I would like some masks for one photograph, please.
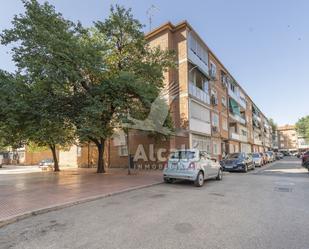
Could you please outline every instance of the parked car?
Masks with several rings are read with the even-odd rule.
[[[304,153],[302,157],[302,164],[303,166],[307,166],[309,162],[309,151],[308,151]]]
[[[246,172],[250,169],[254,169],[255,167],[252,157],[249,154],[241,152],[240,153],[236,153],[228,154],[225,158],[225,159],[221,161],[221,165],[222,165],[224,171],[241,171]]]
[[[280,160],[281,158],[280,153],[278,152],[274,152],[275,158],[276,160]]]
[[[278,151],[279,158],[281,159],[285,158],[284,157],[283,153],[279,152]]]
[[[290,154],[291,152],[291,156],[297,156],[298,152],[299,151],[291,151]]]
[[[287,151],[281,151],[279,152],[283,153],[284,156],[290,156],[290,153]]]
[[[206,179],[214,178],[218,180],[222,180],[223,174],[222,168],[219,163],[216,159],[212,159],[207,152],[196,150],[198,149],[186,149],[184,150],[178,150],[172,153],[164,167],[163,174],[164,181],[167,183],[173,183],[176,179],[189,180],[194,182],[195,186],[201,187]]]
[[[274,162],[275,160],[275,156],[273,152],[271,151],[267,151],[269,152],[266,152],[268,162]]]
[[[53,159],[44,159],[40,161],[39,164],[40,167],[45,167],[54,166],[54,162]]]
[[[254,165],[260,167],[264,165],[264,159],[262,154],[260,153],[253,153],[252,156]]]

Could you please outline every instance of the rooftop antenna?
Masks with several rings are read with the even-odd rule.
[[[148,8],[146,13],[148,17],[149,23],[149,33],[152,29],[152,19],[154,15],[155,10],[156,11],[159,11],[159,9],[155,6],[152,4],[150,8]]]

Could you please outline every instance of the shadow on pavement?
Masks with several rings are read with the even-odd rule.
[[[285,158],[285,159],[275,162],[272,166],[261,171],[256,174],[259,175],[269,175],[274,176],[293,177],[309,177],[309,173],[307,169],[303,167],[302,167],[300,159],[294,158]]]

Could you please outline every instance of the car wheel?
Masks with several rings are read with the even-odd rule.
[[[196,187],[200,187],[203,186],[204,182],[204,176],[201,170],[198,174],[196,179],[194,183]]]
[[[167,183],[172,184],[174,181],[174,179],[166,178],[164,178],[164,182]]]
[[[248,171],[248,165],[245,165],[244,172],[247,173]]]
[[[216,178],[216,180],[222,180],[223,176],[223,172],[221,168],[220,168],[218,172],[218,174]]]

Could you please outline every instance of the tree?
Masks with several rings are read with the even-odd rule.
[[[110,16],[103,22],[100,21],[95,23],[96,29],[102,36],[106,49],[103,57],[107,68],[106,76],[114,86],[116,91],[120,94],[116,100],[111,102],[115,109],[115,111],[112,117],[114,122],[123,127],[127,135],[129,137],[129,130],[128,126],[124,127],[122,124],[130,121],[127,117],[140,118],[145,117],[151,109],[152,104],[157,97],[164,86],[163,81],[164,77],[163,72],[174,66],[173,52],[169,51],[163,51],[158,48],[151,49],[148,44],[141,29],[143,27],[138,20],[134,19],[130,9],[127,10],[120,6],[111,7]],[[124,76],[124,82],[119,85],[118,79]],[[129,145],[127,140],[127,145],[129,150]],[[130,150],[128,154],[130,158]]]
[[[32,91],[29,99],[28,100],[32,111],[28,118],[29,118],[28,125],[26,130],[29,141],[34,142],[38,146],[43,147],[47,147],[51,150],[54,162],[54,171],[60,171],[56,150],[65,147],[71,146],[75,141],[74,127],[66,115],[66,98],[62,98],[61,94],[56,94],[51,88],[50,90],[47,83],[39,84],[37,83],[32,85]]]
[[[307,116],[300,118],[296,124],[296,129],[298,133],[302,136],[308,141],[309,141],[309,115]]]
[[[31,141],[40,146],[48,146],[53,154],[54,164],[54,170],[59,172],[59,167],[56,152],[57,146],[65,146],[72,143],[74,139],[73,126],[67,117],[66,106],[68,106],[67,97],[67,85],[62,83],[69,77],[67,73],[68,69],[64,59],[65,55],[61,51],[73,35],[73,24],[62,19],[61,15],[57,14],[52,7],[46,3],[41,5],[34,1],[23,1],[26,10],[25,15],[15,16],[12,22],[13,28],[9,30],[4,30],[1,36],[1,42],[5,45],[17,42],[17,45],[12,49],[13,53],[13,59],[17,65],[18,71],[16,75],[5,76],[15,83],[8,86],[7,92],[10,96],[10,100],[7,104],[7,108],[12,110],[6,114],[11,115],[11,119],[5,119],[1,128],[1,132],[11,135],[11,140],[6,139],[8,144],[15,146],[15,140],[22,141],[22,138],[26,140],[16,145],[20,147],[21,144]],[[23,94],[18,94],[20,89],[24,90]],[[10,91],[17,92],[17,94],[12,95]],[[7,132],[7,127],[10,127],[11,132]]]
[[[27,124],[28,116],[31,112],[27,104],[27,99],[29,92],[28,86],[21,83],[23,77],[8,73],[4,71],[0,70],[0,139],[0,147],[11,147],[13,151],[20,147],[26,143],[27,139],[25,131]]]
[[[269,118],[269,122],[271,129],[272,127],[272,131],[274,134],[277,130],[278,126],[273,119],[274,118]]]
[[[122,7],[117,6],[111,8],[111,15],[103,22],[95,22],[95,28],[91,30],[90,35],[84,36],[83,42],[87,44],[96,44],[95,46],[101,48],[102,61],[104,70],[100,72],[88,70],[88,79],[82,86],[85,91],[75,95],[76,99],[79,103],[75,119],[75,123],[80,140],[85,141],[89,140],[95,143],[98,149],[98,164],[97,173],[105,172],[103,155],[105,142],[112,134],[115,127],[120,127],[123,122],[127,121],[128,115],[134,116],[144,112],[150,108],[152,102],[158,95],[163,86],[163,73],[169,66],[173,65],[172,53],[168,51],[162,51],[157,48],[152,50],[148,45],[141,30],[142,26],[131,14],[131,10],[127,10]]]
[[[112,135],[113,129],[121,124],[128,114],[133,114],[138,107],[147,109],[163,87],[163,73],[169,66],[173,64],[172,55],[169,51],[162,51],[158,48],[152,50],[148,45],[141,30],[142,26],[132,15],[130,11],[118,6],[112,8],[110,16],[103,22],[96,22],[94,27],[90,29],[84,29],[80,23],[76,24],[63,18],[61,14],[56,12],[53,6],[47,3],[41,5],[35,0],[23,0],[26,11],[24,15],[15,16],[13,22],[13,29],[5,30],[1,36],[3,44],[18,43],[13,49],[13,58],[20,72],[25,74],[30,84],[48,84],[49,90],[54,95],[47,95],[47,99],[50,104],[54,98],[66,107],[61,109],[60,121],[67,120],[73,125],[80,142],[90,141],[96,144],[98,151],[98,162],[97,173],[104,173],[104,143]],[[58,123],[57,112],[49,113],[51,106],[47,106],[45,110],[49,110],[44,117],[51,122],[53,117],[58,124],[54,128],[59,128]]]

